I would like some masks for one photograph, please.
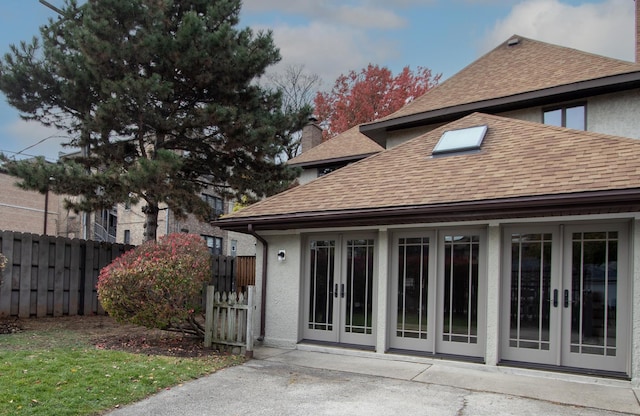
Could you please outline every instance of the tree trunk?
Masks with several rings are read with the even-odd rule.
[[[152,203],[148,202],[147,205],[142,209],[145,214],[144,235],[144,241],[155,241],[157,236],[158,216],[159,212],[159,208],[157,203]]]

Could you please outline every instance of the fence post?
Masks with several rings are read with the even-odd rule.
[[[254,342],[253,329],[253,318],[255,306],[254,302],[255,296],[255,286],[251,285],[247,287],[248,293],[248,302],[246,330],[246,350],[245,355],[248,359],[253,357],[253,346]]]
[[[205,348],[209,348],[212,346],[213,326],[213,311],[214,299],[215,287],[212,285],[208,285],[206,292],[206,299],[205,322],[205,335],[204,344]]]

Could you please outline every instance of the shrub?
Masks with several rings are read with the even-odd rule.
[[[3,271],[6,266],[8,261],[7,257],[0,253],[0,272]]]
[[[199,297],[204,286],[211,276],[211,256],[202,238],[192,234],[176,233],[163,237],[157,242],[147,242],[125,253],[101,270],[98,280],[98,298],[106,312],[118,321],[167,330],[178,330],[202,337],[204,333],[201,323],[196,319],[201,309]]]

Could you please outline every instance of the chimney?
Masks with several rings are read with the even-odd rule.
[[[635,0],[635,59],[636,63],[640,63],[640,0]]]
[[[322,143],[322,129],[317,123],[318,120],[313,116],[309,118],[308,123],[303,127],[301,141],[301,152],[303,153],[318,145]]]

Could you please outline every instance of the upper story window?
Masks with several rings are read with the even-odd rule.
[[[586,130],[586,106],[582,103],[577,105],[567,106],[545,110],[543,112],[543,122],[544,124],[580,130]]]
[[[211,208],[211,218],[217,218],[224,214],[224,203],[222,199],[218,197],[207,194],[202,194],[201,196],[202,200],[206,202]]]

